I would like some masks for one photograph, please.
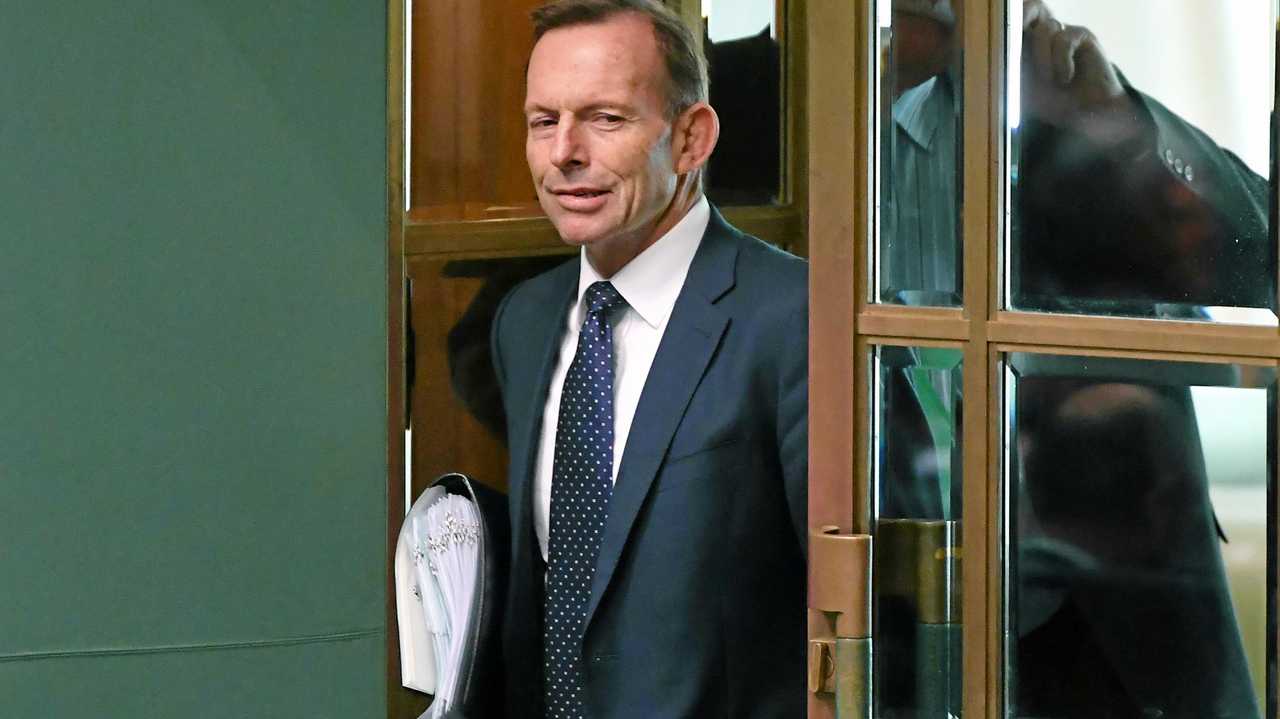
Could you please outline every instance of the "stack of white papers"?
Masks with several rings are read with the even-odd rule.
[[[423,719],[438,719],[460,698],[461,686],[459,674],[467,640],[472,631],[472,606],[478,578],[481,544],[479,515],[476,506],[465,497],[446,493],[442,487],[433,487],[421,496],[405,519],[398,542],[395,565],[403,686],[436,695]]]

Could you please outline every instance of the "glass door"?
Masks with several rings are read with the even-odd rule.
[[[871,536],[869,693],[857,716],[1084,717],[1276,716],[1276,453],[1277,279],[1273,129],[1277,8],[1273,1],[1108,3],[1095,0],[881,0],[813,5],[808,18],[810,75],[811,423],[811,524]],[[835,616],[811,602],[811,637],[830,636]],[[835,698],[815,690],[809,715],[833,716]]]

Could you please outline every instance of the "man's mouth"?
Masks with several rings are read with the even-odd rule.
[[[588,187],[570,187],[553,190],[553,193],[560,208],[570,213],[595,213],[605,208],[608,203],[605,196],[611,193],[607,190]]]

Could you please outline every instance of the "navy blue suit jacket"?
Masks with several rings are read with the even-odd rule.
[[[672,313],[643,390],[620,464],[590,598],[583,647],[588,712],[591,718],[800,717],[805,713],[805,561],[807,449],[807,263],[731,228],[715,210]],[[503,633],[510,717],[542,716],[541,616],[545,568],[532,524],[532,486],[544,407],[569,305],[576,298],[579,258],[517,286],[501,304],[494,319],[493,354],[507,412],[510,449],[509,499],[512,525],[512,573]]]

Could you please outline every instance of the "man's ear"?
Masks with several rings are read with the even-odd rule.
[[[678,116],[673,127],[673,143],[675,170],[678,175],[684,175],[699,169],[704,166],[715,147],[719,136],[719,119],[713,108],[707,102],[698,102],[688,108]]]

